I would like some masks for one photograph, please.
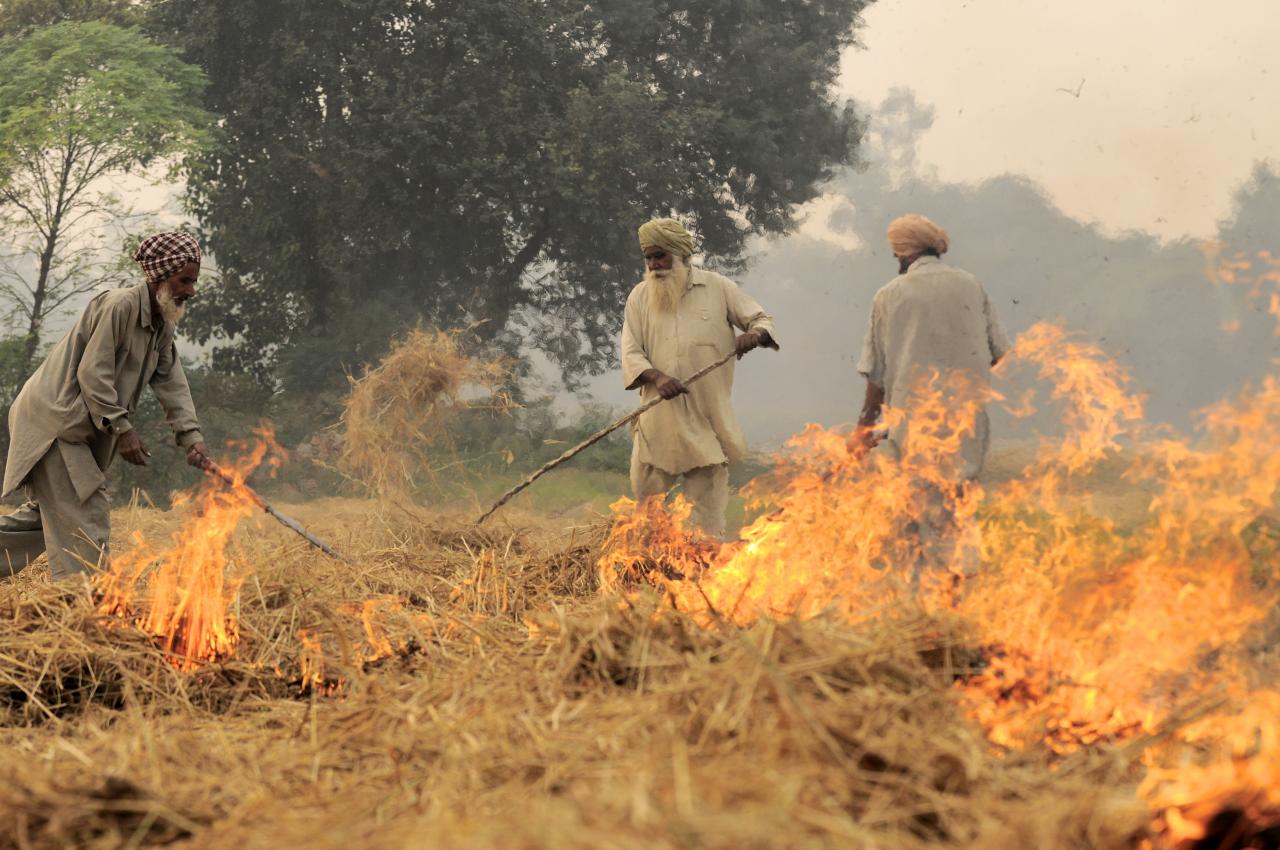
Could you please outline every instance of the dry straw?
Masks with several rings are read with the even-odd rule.
[[[338,465],[342,472],[377,495],[390,496],[411,492],[436,470],[453,445],[449,433],[459,411],[483,408],[505,413],[512,403],[501,390],[510,373],[502,359],[479,357],[464,350],[465,335],[461,332],[445,332],[416,328],[394,346],[386,358],[358,379],[351,379],[351,390],[342,418],[344,441]]]
[[[242,640],[236,656],[191,674],[178,673],[143,635],[99,622],[87,599],[29,576],[0,587],[0,848],[125,847],[766,848],[1129,848],[1151,818],[1133,794],[1131,767],[1103,754],[1053,769],[1049,751],[998,752],[965,717],[951,686],[973,654],[954,625],[905,612],[858,628],[827,619],[707,629],[672,611],[654,593],[601,594],[594,569],[604,529],[532,524],[479,532],[460,518],[381,515],[369,503],[333,501],[300,508],[302,517],[354,556],[355,566],[335,565],[269,525],[244,528],[231,549],[237,570],[249,572],[239,606]],[[137,511],[117,517],[119,526],[146,524],[157,534],[178,518]]]
[[[625,575],[617,587],[600,588],[597,566],[606,529],[518,519],[478,529],[464,517],[406,512],[399,497],[380,501],[321,500],[296,509],[298,518],[352,559],[334,563],[265,518],[244,524],[230,547],[231,570],[245,581],[235,610],[241,639],[234,656],[181,673],[150,638],[119,622],[102,621],[85,590],[51,585],[39,567],[0,587],[0,849],[91,848],[493,848],[645,849],[868,848],[891,850],[1132,850],[1156,820],[1136,795],[1146,743],[1117,746],[1104,742],[1064,759],[1042,740],[1013,751],[994,746],[967,714],[956,686],[989,656],[957,622],[899,605],[857,625],[832,616],[738,626],[681,615],[661,594]],[[502,366],[465,357],[456,336],[417,330],[353,386],[342,467],[381,494],[404,494],[447,448],[450,419],[502,384]],[[139,527],[157,541],[190,516],[134,509],[114,517],[117,540]],[[645,560],[632,573],[662,568]]]

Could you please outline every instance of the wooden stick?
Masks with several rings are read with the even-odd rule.
[[[648,402],[567,451],[554,460],[546,464],[504,495],[486,512],[476,521],[476,525],[480,525],[515,496],[535,482],[540,477],[566,462],[589,447],[602,440],[610,434],[635,420],[643,414],[666,400],[660,397]],[[738,355],[735,351],[700,370],[683,382],[686,387],[733,360]]]
[[[240,489],[259,507],[283,525],[298,534],[313,546],[331,557],[346,563],[346,559],[341,556],[327,544],[305,530],[300,523],[279,511],[243,481],[237,481],[210,459],[203,468],[209,475],[222,481],[233,489]]]

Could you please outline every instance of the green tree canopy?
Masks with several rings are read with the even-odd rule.
[[[794,206],[811,199],[835,168],[853,161],[861,127],[852,107],[832,98],[842,50],[853,42],[865,0],[608,0],[590,4],[565,0],[220,0],[166,0],[152,20],[211,80],[205,105],[224,117],[215,154],[190,161],[189,194],[225,280],[192,317],[198,338],[223,342],[215,361],[222,368],[269,373],[278,364],[288,386],[314,386],[318,375],[341,381],[341,368],[380,353],[390,331],[423,317],[442,326],[484,321],[490,335],[529,339],[573,375],[610,362],[623,301],[641,271],[634,229],[651,215],[678,213],[697,229],[705,256],[730,270],[740,266],[747,238],[792,227]]]
[[[136,28],[123,28],[100,22],[58,24],[0,40],[0,218],[9,252],[0,263],[0,301],[12,319],[25,326],[27,364],[38,348],[45,320],[81,292],[100,283],[111,264],[101,262],[102,228],[118,216],[122,206],[112,193],[109,178],[151,165],[160,158],[188,153],[201,137],[206,117],[199,107],[202,72],[180,61],[171,50],[153,44]]]
[[[104,21],[123,26],[137,25],[143,23],[148,3],[144,0],[5,0],[0,6],[0,35],[24,34],[36,28],[69,21]]]

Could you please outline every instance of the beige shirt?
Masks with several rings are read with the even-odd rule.
[[[150,384],[165,411],[167,422],[183,449],[202,441],[188,383],[174,344],[174,326],[153,315],[146,283],[102,293],[92,299],[73,328],[52,350],[21,390],[8,413],[11,438],[2,493],[6,497],[17,489],[56,440],[80,499],[84,500],[105,483],[105,471],[113,458],[118,437],[129,430],[144,386]]]
[[[1010,344],[983,286],[973,275],[945,264],[935,257],[922,257],[908,271],[879,290],[875,296],[858,369],[871,382],[885,389],[885,403],[892,408],[909,409],[914,378],[934,369],[944,374],[961,371],[973,379],[973,387],[989,387],[991,365],[1006,354]],[[975,477],[981,469],[988,439],[987,415],[981,413],[974,438],[963,447],[962,477]],[[889,435],[890,441],[899,450],[907,426],[906,422]]]
[[[693,267],[686,290],[673,313],[664,315],[651,309],[645,282],[634,287],[627,301],[621,343],[622,376],[627,390],[638,387],[641,373],[651,368],[683,380],[735,350],[736,329],[767,331],[777,345],[773,319],[728,277]],[[740,461],[746,455],[746,442],[730,404],[735,363],[731,361],[693,384],[688,393],[661,404],[640,417],[635,434],[637,460],[672,474],[681,474],[696,468]],[[653,385],[641,386],[642,402],[660,397]]]

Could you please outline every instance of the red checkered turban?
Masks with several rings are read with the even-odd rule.
[[[198,243],[191,235],[181,232],[165,232],[148,237],[142,241],[133,258],[141,267],[148,283],[159,283],[181,270],[189,261],[199,266],[201,262],[201,253]]]

